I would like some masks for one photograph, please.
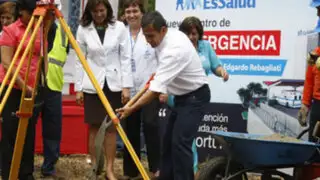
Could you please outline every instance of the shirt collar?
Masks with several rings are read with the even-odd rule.
[[[161,52],[161,51],[164,47],[167,42],[169,37],[168,38],[169,34],[169,29],[168,29],[165,35],[159,45],[156,47],[157,51]]]
[[[17,28],[18,27],[26,27],[24,23],[22,22],[20,18],[16,21]]]
[[[131,38],[130,26],[128,25],[124,26],[127,28],[129,35]],[[143,31],[141,26],[138,34],[139,37],[141,33],[142,35],[143,33]]]
[[[89,24],[88,28],[92,30],[93,29],[95,29],[95,26],[93,21]],[[113,24],[108,24],[108,28],[110,29],[114,29],[115,28],[115,24],[118,23],[116,22]]]

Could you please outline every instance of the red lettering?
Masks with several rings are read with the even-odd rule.
[[[215,50],[218,55],[250,55],[255,56],[253,55],[270,56],[276,56],[280,55],[281,35],[281,31],[276,30],[272,31],[268,30],[264,31],[258,30],[260,31],[206,31],[203,38],[209,41]]]

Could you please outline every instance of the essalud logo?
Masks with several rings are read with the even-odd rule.
[[[194,10],[198,9],[202,10],[219,9],[228,9],[247,8],[255,8],[256,6],[256,0],[176,0],[176,10]]]

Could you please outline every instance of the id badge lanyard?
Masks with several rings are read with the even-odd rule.
[[[130,43],[131,47],[131,62],[132,72],[136,72],[136,64],[134,58],[134,48],[138,39],[140,31],[140,30],[139,28],[139,32],[138,32],[135,40],[134,40],[130,30],[130,27],[129,30]]]

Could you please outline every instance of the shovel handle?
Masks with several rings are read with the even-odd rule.
[[[134,97],[129,100],[129,101],[125,106],[125,107],[129,107],[135,103],[148,89],[150,85],[150,83],[153,79],[155,74],[153,73],[149,79],[146,84]]]
[[[125,107],[129,107],[135,103],[148,89],[151,81],[153,80],[155,73],[153,73],[149,79],[146,84],[134,97],[129,100],[129,101],[125,106]],[[108,121],[106,125],[106,129],[107,129],[112,125],[113,121]],[[119,113],[117,113],[116,116],[119,117]]]

